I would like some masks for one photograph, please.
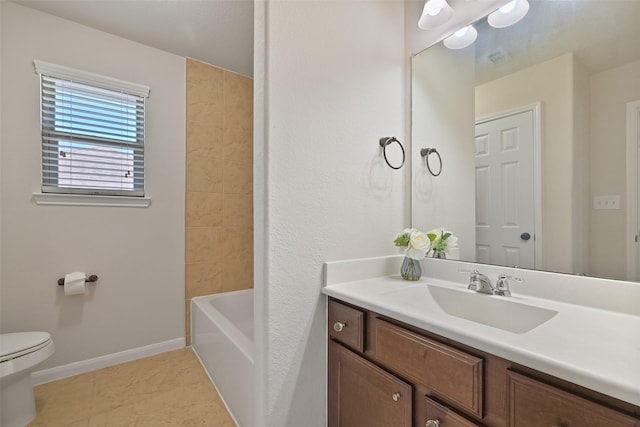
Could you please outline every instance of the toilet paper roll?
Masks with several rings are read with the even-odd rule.
[[[64,280],[64,292],[65,296],[70,295],[81,295],[86,293],[86,273],[82,272],[71,272],[73,273],[66,274]]]

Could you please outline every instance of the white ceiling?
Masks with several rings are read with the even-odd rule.
[[[179,55],[189,57],[248,76],[253,76],[253,0],[9,0],[16,3],[39,10],[125,38]],[[584,65],[593,72],[640,58],[640,0],[530,0],[531,10],[525,19],[516,25],[500,30],[488,28],[483,19],[477,24],[481,34],[474,46],[478,61],[476,67],[478,82],[486,81],[572,50]],[[497,53],[508,60],[495,65],[486,58]],[[474,4],[459,0],[449,0],[468,8]]]
[[[137,42],[182,56],[190,57],[247,76],[253,77],[253,0],[10,0],[16,3],[45,12]]]

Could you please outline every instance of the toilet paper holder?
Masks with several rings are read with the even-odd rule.
[[[98,280],[98,276],[96,275],[91,275],[85,279],[85,281],[86,283],[95,282]],[[64,284],[64,278],[59,278],[61,279],[58,279],[57,283],[59,286],[63,286]]]

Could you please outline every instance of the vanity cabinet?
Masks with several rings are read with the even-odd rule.
[[[623,402],[531,369],[370,311],[331,298],[329,302],[328,397],[328,427],[409,427],[574,427],[592,425],[603,425],[615,427],[640,427],[640,407]]]
[[[640,425],[639,420],[580,397],[543,383],[512,371],[508,372],[509,402],[509,427],[561,426],[566,427],[600,426],[615,427],[635,427]]]

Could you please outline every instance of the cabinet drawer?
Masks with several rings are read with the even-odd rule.
[[[364,351],[364,314],[363,312],[332,300],[329,302],[328,319],[329,335],[334,339],[352,348],[362,352]]]
[[[377,319],[375,323],[375,348],[376,358],[390,369],[427,387],[433,395],[459,408],[479,417],[483,417],[483,360],[479,358],[432,340],[387,322]]]
[[[600,425],[610,427],[640,427],[640,420],[631,417],[578,396],[509,370],[508,375],[509,409],[508,420],[508,427],[533,427],[546,426],[573,427],[596,426]]]
[[[455,411],[425,396],[422,403],[423,407],[423,411],[416,423],[418,427],[480,427],[480,425],[473,422],[456,413]]]

